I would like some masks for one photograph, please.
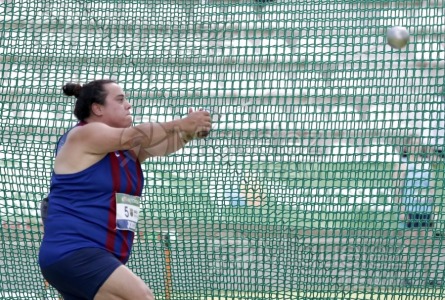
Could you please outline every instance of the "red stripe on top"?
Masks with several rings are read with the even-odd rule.
[[[105,247],[106,245],[106,249],[112,253],[114,253],[114,246],[117,233],[116,230],[116,197],[115,193],[119,191],[120,181],[120,173],[119,166],[120,164],[118,159],[114,153],[109,153],[110,160],[111,164],[111,172],[113,184],[113,191],[112,195],[110,199],[110,205],[108,219],[108,226]]]
[[[121,163],[122,166],[123,164],[125,171],[125,175],[127,183],[126,189],[125,192],[127,194],[131,194],[132,192],[133,186],[131,178],[131,173],[128,167],[128,159],[125,155],[124,151],[119,151],[120,155],[119,156]]]
[[[128,159],[123,151],[119,151],[120,155],[121,164],[124,166],[125,171],[125,175],[127,184],[125,192],[127,194],[131,194],[133,187],[132,181],[131,178],[131,173],[128,167]],[[128,230],[123,230],[122,234],[124,238],[124,242],[121,249],[120,255],[120,259],[122,260],[128,256],[129,248],[129,242],[128,239],[130,234],[132,239],[134,238],[134,234],[133,232]]]

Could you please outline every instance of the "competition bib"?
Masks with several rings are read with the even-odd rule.
[[[116,229],[121,230],[128,230],[133,232],[137,231],[136,230],[140,209],[140,203],[141,197],[120,193],[116,193]]]

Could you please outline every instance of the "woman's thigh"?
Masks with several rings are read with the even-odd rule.
[[[143,281],[130,270],[126,266],[122,265],[115,270],[108,278],[101,287],[96,295],[95,300],[153,300],[154,298],[152,291],[148,287]]]

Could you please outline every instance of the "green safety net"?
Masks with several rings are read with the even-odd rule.
[[[56,291],[46,285],[37,265],[38,249],[43,234],[39,210],[40,200],[48,194],[56,140],[76,122],[73,113],[74,99],[63,96],[60,88],[68,81],[84,83],[99,78],[115,78],[126,91],[133,106],[134,123],[169,121],[186,115],[188,107],[205,108],[212,112],[213,129],[208,138],[194,141],[171,156],[153,158],[143,164],[145,183],[141,215],[129,268],[142,278],[160,299],[443,299],[444,257],[442,249],[444,234],[444,204],[443,199],[444,159],[442,151],[445,125],[443,97],[445,16],[443,0],[418,1],[278,0],[188,0],[109,0],[0,0],[0,112],[1,116],[0,173],[0,299],[59,299]],[[394,25],[408,28],[411,42],[403,49],[393,49],[386,43],[386,31]]]

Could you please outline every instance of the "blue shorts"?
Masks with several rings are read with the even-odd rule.
[[[93,299],[100,288],[108,278],[122,263],[113,255],[107,251],[99,248],[85,248],[72,252],[57,262],[41,269],[42,274],[51,286],[58,290],[65,300]]]

